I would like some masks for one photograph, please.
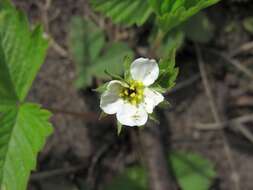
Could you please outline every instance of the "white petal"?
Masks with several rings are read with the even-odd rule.
[[[134,127],[132,126],[140,126],[144,125],[147,121],[148,119],[148,115],[144,108],[145,107],[139,106],[135,106],[128,103],[124,103],[121,110],[118,111],[116,116],[118,121],[123,125]]]
[[[163,95],[156,91],[148,88],[145,88],[144,91],[144,100],[143,105],[148,113],[152,113],[154,108],[160,103],[163,101],[164,101],[164,99]]]
[[[119,81],[114,80],[109,83],[107,87],[107,90],[102,94],[100,102],[100,106],[103,111],[108,114],[114,114],[119,110],[123,103],[123,101],[119,96],[120,91],[122,87],[122,83]]]
[[[136,80],[143,82],[144,85],[147,86],[153,84],[158,77],[159,75],[159,68],[157,62],[154,60],[153,59],[139,58],[140,59],[136,59],[131,65],[130,71],[133,79]]]

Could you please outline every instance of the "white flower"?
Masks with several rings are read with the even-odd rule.
[[[131,64],[130,71],[132,79],[129,81],[124,82],[116,80],[109,82],[107,89],[101,96],[100,106],[103,111],[108,114],[116,114],[117,119],[122,125],[131,126],[142,126],[147,122],[148,118],[148,114],[152,113],[155,106],[156,106],[164,100],[163,95],[149,87],[155,82],[159,75],[159,68],[157,63],[155,60],[151,60],[144,58],[137,59]]]

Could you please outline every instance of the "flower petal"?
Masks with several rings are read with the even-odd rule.
[[[142,83],[146,86],[153,84],[158,77],[159,75],[159,68],[157,62],[154,60],[153,59],[139,58],[140,59],[136,59],[131,65],[130,71],[133,79],[139,81],[144,82]]]
[[[108,114],[114,114],[119,110],[123,103],[123,101],[119,96],[119,94],[123,84],[119,81],[115,80],[109,83],[107,87],[107,90],[102,94],[100,102],[100,106],[103,111]]]
[[[152,113],[154,108],[160,103],[164,100],[164,99],[163,95],[156,91],[148,88],[145,88],[144,91],[144,100],[143,105],[148,113]]]
[[[132,126],[140,126],[144,125],[147,121],[148,119],[148,115],[144,108],[145,107],[139,106],[135,106],[128,103],[124,103],[123,105],[119,111],[116,116],[118,121],[123,125],[134,127]]]

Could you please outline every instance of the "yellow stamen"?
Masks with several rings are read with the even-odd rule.
[[[138,95],[137,98],[138,100],[142,100],[143,96],[142,95]]]
[[[119,95],[122,99],[128,102],[133,105],[137,105],[141,103],[143,101],[144,95],[144,86],[142,82],[138,81],[131,80],[128,84],[129,84],[128,86],[124,86],[120,92]]]
[[[143,83],[139,81],[137,83],[138,88],[139,87],[143,87]]]
[[[131,102],[131,104],[136,105],[137,103],[138,102],[134,99],[132,99]]]
[[[130,94],[130,97],[134,98],[136,96],[136,92],[135,94],[134,92]]]

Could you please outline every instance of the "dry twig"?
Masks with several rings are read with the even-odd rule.
[[[202,80],[209,103],[212,113],[215,119],[215,122],[220,124],[223,122],[222,121],[219,115],[217,106],[216,106],[214,98],[209,82],[206,70],[204,64],[201,52],[197,44],[195,47],[200,71]],[[221,137],[223,141],[224,151],[227,157],[232,173],[231,177],[234,183],[235,190],[241,190],[240,185],[240,179],[236,169],[234,160],[232,152],[230,148],[226,137],[223,130],[221,130]]]
[[[200,74],[197,74],[191,77],[190,78],[178,83],[174,88],[170,90],[167,94],[171,94],[176,92],[187,87],[191,85],[200,79]]]
[[[244,44],[237,49],[236,49],[230,53],[229,54],[230,57],[233,57],[243,52],[245,52],[249,51],[253,49],[253,41],[249,41],[251,42],[248,42]]]
[[[217,130],[222,129],[228,125],[232,124],[232,125],[236,123],[242,123],[246,122],[251,121],[253,120],[253,114],[248,114],[250,115],[246,115],[234,118],[230,120],[225,121],[220,123],[208,123],[210,124],[197,123],[195,126],[196,129],[203,130]]]
[[[92,187],[93,187],[95,182],[94,177],[94,172],[97,165],[102,156],[107,152],[112,145],[114,143],[108,143],[110,144],[105,144],[94,156],[91,161],[88,171],[87,178],[87,182],[91,188]]]
[[[249,77],[252,81],[253,79],[253,75],[252,71],[243,65],[237,60],[228,55],[225,54],[213,49],[209,49],[205,48],[205,49],[213,54],[217,55],[218,56],[224,60],[225,60],[225,62],[232,65],[236,68],[241,72],[245,74],[245,76]]]
[[[235,123],[231,124],[235,126],[234,127],[240,131],[242,135],[248,139],[252,144],[253,142],[253,135],[250,130],[249,130],[241,123]]]
[[[50,9],[52,2],[52,0],[46,0],[44,4],[38,2],[38,6],[40,7],[41,11],[41,17],[43,24],[45,28],[46,34],[48,37],[50,41],[50,46],[61,56],[66,58],[70,58],[68,51],[63,47],[59,44],[56,41],[53,37],[50,32],[50,21],[53,21],[48,18],[48,12]]]
[[[79,171],[80,171],[86,167],[88,166],[86,165],[80,165],[76,166],[72,166],[64,168],[63,168],[52,170],[41,172],[34,173],[32,174],[30,179],[33,181],[41,180],[54,177],[57,176],[67,175],[78,172]]]
[[[149,122],[145,128],[140,130],[139,132],[143,155],[144,160],[148,171],[150,189],[153,190],[172,190],[176,189],[173,178],[172,177],[169,172],[164,149],[163,150],[163,145],[161,141],[161,131],[160,127],[151,122]]]
[[[253,80],[253,75],[252,71],[243,65],[237,60],[230,57],[224,54],[220,54],[220,55],[226,62],[231,64],[232,65],[240,71],[242,72],[251,79]]]

